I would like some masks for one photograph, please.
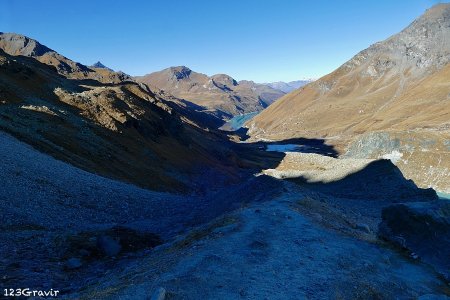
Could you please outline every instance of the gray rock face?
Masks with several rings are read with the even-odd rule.
[[[437,201],[400,204],[392,205],[383,209],[382,216],[382,221],[379,227],[379,235],[383,238],[396,244],[418,255],[418,258],[431,265],[449,280],[450,278],[450,201],[444,200],[435,200]]]
[[[54,51],[36,41],[25,36],[13,33],[0,33],[0,47],[7,53],[14,55],[32,56],[31,57],[37,56],[41,56],[45,54],[50,52],[54,52]]]
[[[450,156],[446,136],[437,132],[423,132],[392,131],[390,132],[381,131],[377,132],[371,132],[361,135],[352,142],[343,156],[345,158],[354,158],[389,159],[400,169],[406,178],[411,179],[420,187],[425,188],[431,187],[439,191],[447,193],[450,191],[450,183],[448,179],[450,175]]]
[[[437,5],[426,11],[426,13],[416,20],[400,33],[384,41],[376,43],[367,49],[362,51],[344,65],[344,68],[353,69],[369,61],[372,62],[365,67],[364,75],[368,77],[379,78],[393,70],[401,71],[411,68],[412,72],[417,76],[430,71],[441,68],[450,62],[450,40],[447,35],[450,24],[450,6],[446,4]]]
[[[173,73],[172,77],[174,78],[172,79],[180,80],[189,77],[192,71],[188,68],[184,66],[177,66],[179,67],[175,67],[169,68],[169,71]]]
[[[377,152],[390,153],[393,151],[400,151],[400,140],[395,138],[391,138],[390,134],[386,132],[372,132],[367,134],[360,137],[350,145],[345,154],[344,157],[350,158],[373,158],[381,155]]]

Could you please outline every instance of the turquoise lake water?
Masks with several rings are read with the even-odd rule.
[[[450,200],[450,194],[443,193],[439,192],[437,192],[438,196],[442,199]]]
[[[239,129],[243,126],[245,122],[249,120],[258,114],[258,112],[251,112],[253,113],[249,113],[233,117],[233,118],[226,122],[227,123],[223,126],[221,127],[225,128],[225,126],[228,130],[235,131]]]

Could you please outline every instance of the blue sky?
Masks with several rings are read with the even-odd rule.
[[[43,1],[27,0],[3,0],[0,12],[0,31],[20,33],[36,39],[47,46],[76,61],[89,65],[99,60],[115,70],[121,70],[131,75],[141,75],[176,65],[185,65],[196,71],[211,75],[218,73],[226,73],[238,80],[246,79],[258,82],[279,81],[288,81],[304,78],[317,78],[330,72],[361,50],[400,31],[428,8],[441,1],[427,0],[358,0],[334,1],[316,0],[312,1],[290,0],[231,0],[221,1],[191,0],[129,1],[99,0],[47,0]]]

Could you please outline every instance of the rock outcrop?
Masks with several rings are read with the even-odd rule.
[[[422,202],[402,204],[397,204],[384,208],[382,214],[382,222],[379,228],[379,235],[385,239],[394,243],[399,246],[408,250],[412,253],[412,258],[419,258],[423,261],[431,265],[450,281],[450,201],[446,200],[436,200],[429,202]]]
[[[289,179],[308,187],[339,198],[372,200],[377,201],[405,202],[416,201],[429,201],[438,199],[436,192],[431,189],[421,189],[412,181],[406,179],[398,168],[390,160],[384,159],[378,160],[345,158],[338,159],[317,154],[288,152],[276,169],[263,170],[263,173],[270,176],[281,179]]]
[[[377,131],[360,135],[351,143],[343,157],[348,158],[390,159],[400,169],[407,178],[411,179],[423,188],[433,187],[434,189],[448,193],[450,192],[450,134],[446,134],[432,131],[422,132],[413,131],[409,132],[387,131]]]

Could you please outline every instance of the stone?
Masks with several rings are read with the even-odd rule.
[[[160,287],[159,289],[154,292],[151,298],[151,300],[162,300],[166,299],[166,290],[164,288]]]
[[[69,269],[77,269],[81,267],[82,265],[82,261],[78,258],[71,258],[66,261],[66,268]]]
[[[68,236],[64,242],[68,246],[65,253],[66,257],[82,257],[86,261],[99,258],[116,256],[143,250],[151,249],[163,243],[162,239],[157,235],[151,232],[151,228],[142,223],[138,224],[125,224],[111,227],[106,229],[94,231],[85,231],[72,236]]]
[[[362,224],[357,224],[356,227],[356,229],[360,230],[366,233],[371,233],[371,231],[370,227],[366,224],[360,223]]]
[[[116,240],[109,236],[104,235],[97,238],[97,246],[100,252],[107,256],[115,256],[119,254],[122,248],[119,242],[119,241]]]

